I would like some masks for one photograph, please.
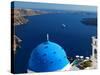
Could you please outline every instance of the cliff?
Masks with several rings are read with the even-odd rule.
[[[45,11],[35,10],[30,9],[26,9],[14,8],[16,9],[11,9],[11,14],[12,24],[15,25],[19,25],[24,24],[28,22],[28,19],[25,18],[25,16],[31,16],[44,14],[48,14],[49,13]]]

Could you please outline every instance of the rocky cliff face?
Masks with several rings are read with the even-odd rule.
[[[14,8],[16,9],[11,9],[11,18],[13,22],[12,21],[13,25],[19,25],[24,24],[28,22],[28,19],[25,18],[25,16],[31,16],[44,14],[48,14],[49,13],[45,11],[35,10],[30,9],[26,9]]]
[[[13,26],[24,24],[28,22],[28,20],[22,15],[22,11],[17,9],[11,9],[11,17],[12,25],[15,25]]]

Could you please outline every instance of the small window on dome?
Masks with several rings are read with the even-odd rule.
[[[48,54],[45,53],[41,56],[46,56]]]
[[[53,53],[54,54],[56,54],[55,50]]]
[[[46,48],[48,48],[48,46],[43,47]]]
[[[55,62],[52,61],[49,63],[53,64]]]

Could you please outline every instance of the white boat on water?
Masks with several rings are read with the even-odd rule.
[[[61,25],[64,27],[66,27],[66,25],[64,24]]]

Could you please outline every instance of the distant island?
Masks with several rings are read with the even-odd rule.
[[[97,25],[97,18],[84,18],[81,20],[81,24],[82,23],[86,25],[98,26]]]

